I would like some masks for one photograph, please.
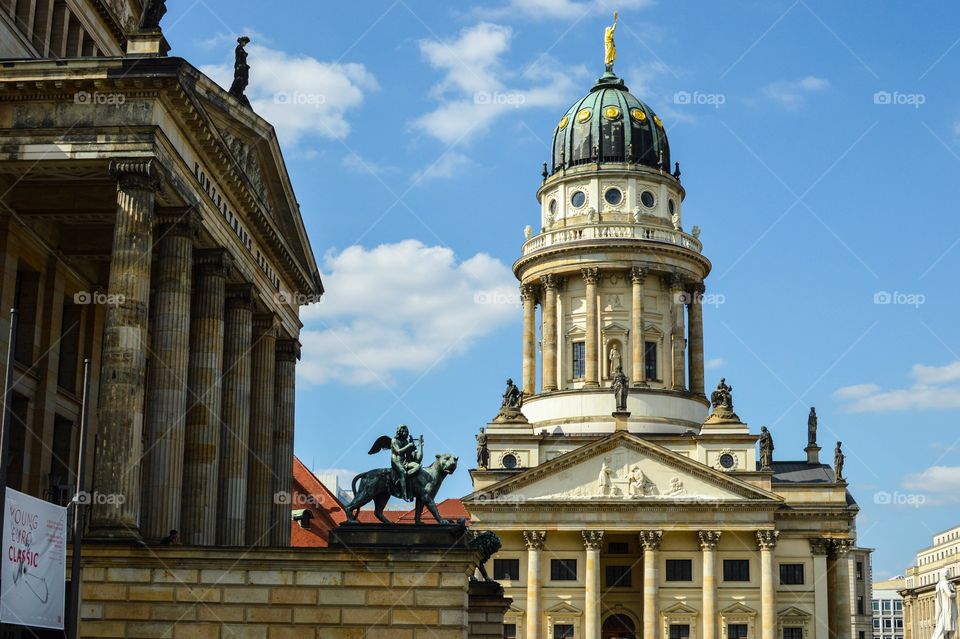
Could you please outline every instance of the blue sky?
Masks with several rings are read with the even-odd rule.
[[[956,414],[960,404],[960,340],[956,275],[960,261],[960,83],[960,7],[953,3],[892,4],[765,0],[716,3],[583,0],[497,0],[480,4],[431,2],[285,3],[203,1],[172,3],[163,26],[176,54],[228,84],[236,34],[252,36],[250,96],[257,111],[275,123],[328,291],[324,303],[305,309],[304,356],[298,373],[296,452],[310,468],[355,471],[386,461],[365,455],[371,441],[403,422],[427,440],[428,452],[452,451],[472,463],[475,431],[496,413],[504,378],[520,374],[520,318],[510,266],[518,253],[524,226],[537,223],[536,188],[555,122],[602,71],[602,29],[619,8],[617,72],[664,120],[686,189],[685,222],[701,226],[705,252],[715,265],[706,287],[723,302],[704,311],[709,384],[723,375],[734,385],[738,414],[754,428],[771,427],[778,459],[802,459],[808,406],[817,405],[825,460],[837,438],[844,441],[851,490],[861,506],[860,544],[877,548],[874,569],[880,578],[901,572],[935,532],[960,522],[960,467]],[[444,496],[460,496],[470,490],[466,462],[444,488]]]

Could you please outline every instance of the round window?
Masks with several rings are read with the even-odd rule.
[[[670,199],[669,201],[668,199],[668,209],[670,214],[673,215],[675,211],[675,204],[674,200]]]
[[[592,112],[589,108],[585,108],[580,110],[577,114],[576,118],[579,123],[584,123],[590,120]]]
[[[722,468],[727,469],[732,469],[735,465],[736,461],[732,454],[728,453],[725,453],[720,456],[719,461]]]
[[[609,204],[614,206],[619,204],[622,200],[622,192],[617,188],[610,188],[605,191],[604,196],[605,201]]]
[[[556,199],[551,199],[548,205],[548,209],[551,214],[555,214],[557,210],[557,203]]]
[[[655,205],[656,199],[652,191],[646,190],[641,193],[641,201],[644,206],[648,208],[653,208]]]
[[[575,208],[579,208],[585,205],[586,201],[586,194],[582,191],[575,191],[571,197],[571,203]]]
[[[518,465],[518,461],[517,456],[511,453],[508,453],[503,456],[501,460],[503,467],[509,469],[515,469]]]

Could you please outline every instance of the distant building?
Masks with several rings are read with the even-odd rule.
[[[343,503],[347,503],[352,500],[354,494],[352,488],[349,484],[343,485],[341,478],[336,472],[320,472],[314,471],[313,475],[326,487]]]
[[[871,608],[872,590],[872,555],[873,549],[854,547],[850,552],[853,569],[851,575],[851,610],[852,614],[851,629],[851,639],[870,639],[873,626],[873,616]]]
[[[903,599],[899,592],[904,588],[905,581],[902,575],[889,580],[873,583],[872,609],[873,615],[873,639],[904,639],[904,628]]]
[[[957,586],[960,581],[960,525],[934,535],[933,544],[917,553],[915,565],[907,569],[901,594],[903,599],[904,638],[909,639],[926,639],[931,636],[935,623],[935,609],[934,592],[936,584],[942,572],[946,571],[951,583]]]

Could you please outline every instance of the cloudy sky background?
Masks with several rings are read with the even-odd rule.
[[[462,469],[444,486],[445,497],[468,493],[475,431],[496,413],[504,378],[520,374],[520,312],[511,267],[527,226],[539,216],[534,195],[556,121],[602,71],[602,30],[616,7],[621,13],[616,71],[665,121],[687,192],[684,222],[701,226],[705,252],[715,265],[706,287],[723,302],[704,310],[709,383],[724,375],[734,384],[738,414],[754,428],[771,427],[779,459],[803,459],[807,410],[817,405],[825,460],[837,439],[844,440],[851,490],[861,506],[860,544],[878,548],[874,565],[879,578],[902,572],[935,532],[960,523],[960,331],[957,326],[960,219],[957,215],[960,161],[960,31],[960,7],[945,1],[906,6],[782,0],[703,2],[507,0],[473,4],[401,1],[338,3],[200,0],[172,4],[163,26],[175,54],[186,58],[229,87],[234,41],[241,32],[252,37],[250,98],[255,110],[276,125],[328,292],[323,303],[304,309],[303,360],[299,367],[297,453],[309,467],[349,473],[386,462],[365,455],[372,440],[403,422],[427,439],[428,453],[450,451],[461,455]]]

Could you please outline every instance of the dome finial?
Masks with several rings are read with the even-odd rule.
[[[615,10],[613,18],[613,24],[610,26],[605,28],[604,40],[605,44],[605,71],[612,74],[613,66],[616,56],[616,48],[614,38],[614,34],[618,19],[618,14]]]

